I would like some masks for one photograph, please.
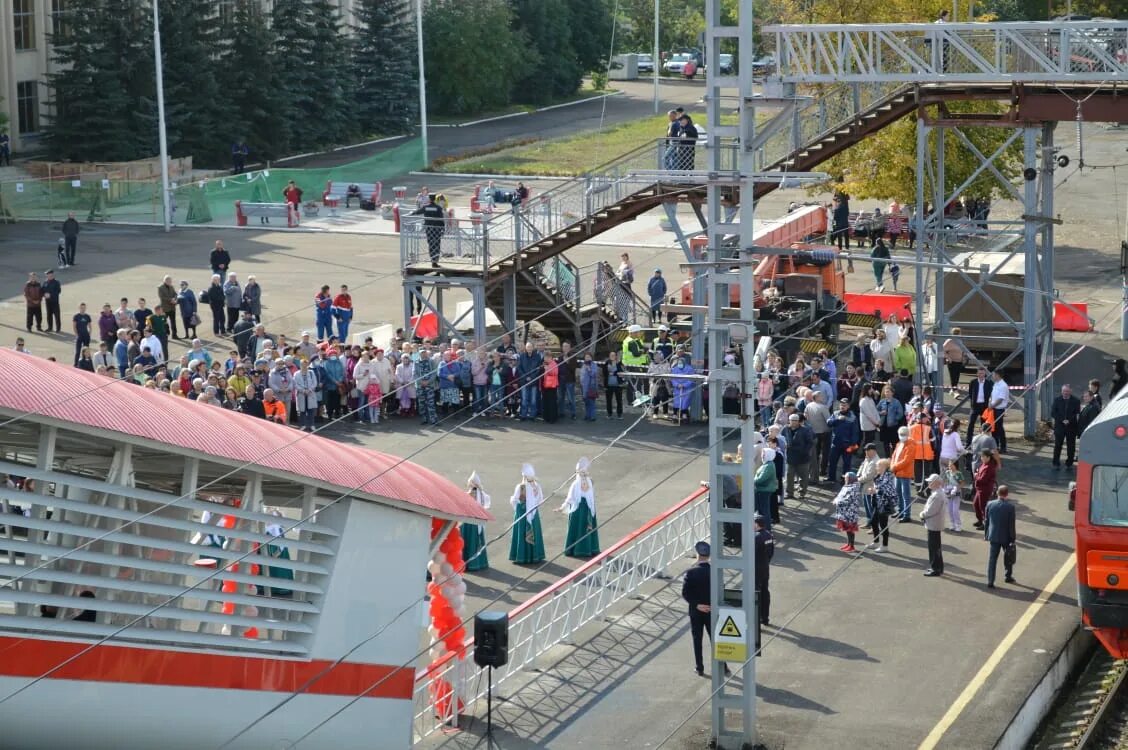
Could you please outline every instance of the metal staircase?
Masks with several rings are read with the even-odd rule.
[[[596,265],[578,268],[565,257],[563,252],[670,201],[704,204],[709,173],[691,167],[711,162],[703,144],[694,147],[694,157],[679,156],[680,164],[690,169],[665,169],[669,145],[661,138],[541,194],[534,194],[520,207],[470,220],[450,219],[442,236],[439,268],[433,268],[429,258],[426,229],[419,217],[406,217],[401,228],[401,260],[404,276],[406,318],[410,318],[412,290],[428,285],[465,287],[481,305],[497,314],[507,329],[517,328],[517,321],[536,320],[557,336],[584,343],[597,340],[600,331],[647,319],[648,303],[610,279]],[[768,122],[752,145],[759,171],[785,173],[811,172],[821,163],[905,115],[917,105],[913,88],[902,85],[852,83],[814,88],[792,95],[791,104]],[[724,202],[732,207],[740,203],[737,165],[740,143],[722,140],[718,159],[731,184],[722,188]],[[780,178],[755,182],[754,200],[782,185]],[[442,305],[429,306],[445,321]]]

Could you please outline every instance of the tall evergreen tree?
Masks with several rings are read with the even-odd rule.
[[[220,47],[219,74],[223,95],[238,106],[224,132],[229,146],[241,139],[249,146],[251,160],[273,159],[282,155],[287,145],[287,129],[284,123],[284,108],[274,54],[275,37],[259,0],[239,0],[232,22],[223,27]]]
[[[351,98],[351,81],[347,73],[349,44],[345,36],[338,7],[327,0],[311,0],[312,34],[308,41],[307,64],[315,73],[309,99],[309,108],[305,113],[304,127],[314,144],[320,146],[340,145],[361,129],[349,109]]]
[[[346,43],[340,32],[340,19],[337,9],[326,0],[274,0],[273,27],[277,39],[274,58],[279,81],[278,95],[284,98],[281,140],[285,145],[282,150],[316,148],[340,143],[347,136],[350,126],[344,77],[336,72],[347,68]]]
[[[235,108],[230,99],[222,95],[216,74],[220,44],[219,16],[214,7],[201,7],[199,0],[161,0],[160,8],[165,106],[169,152],[174,156],[193,156],[198,165],[216,167],[226,163],[232,138],[237,138],[239,134],[230,132],[232,115]]]
[[[155,129],[147,115],[145,102],[153,100],[155,88],[152,48],[152,29],[148,3],[141,0],[103,0],[98,3],[76,3],[72,11],[70,31],[64,39],[54,41],[54,60],[57,72],[48,76],[53,113],[46,128],[45,139],[49,154],[54,159],[81,161],[123,161],[151,156],[157,139]]]
[[[359,0],[355,10],[358,22],[354,30],[351,52],[354,100],[354,113],[362,135],[406,132],[413,128],[418,118],[417,50],[411,4],[403,0]]]
[[[519,78],[514,87],[514,95],[520,102],[545,103],[559,96],[565,96],[576,91],[581,81],[583,71],[579,67],[576,53],[571,41],[572,31],[568,0],[514,0],[515,26],[524,36],[530,50],[518,71]]]

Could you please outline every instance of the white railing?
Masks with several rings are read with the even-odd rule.
[[[305,654],[328,583],[334,556],[332,540],[339,532],[323,524],[306,524],[285,538],[276,538],[265,531],[287,519],[225,503],[194,499],[58,472],[42,472],[31,467],[0,461],[0,471],[50,485],[50,494],[38,495],[10,487],[0,487],[0,503],[6,511],[0,520],[0,627],[3,631],[94,638],[114,635],[114,640],[299,655]],[[47,506],[51,514],[22,516],[9,509]],[[226,522],[226,529],[201,520],[205,511]],[[241,561],[207,581],[209,573],[253,551]]]
[[[709,502],[707,490],[701,489],[619,541],[598,556],[520,605],[510,613],[508,663],[493,672],[494,686],[500,685],[534,663],[547,651],[573,635],[581,627],[605,614],[610,607],[654,578],[665,574],[671,565],[684,561],[695,543],[709,535]],[[416,741],[446,727],[457,725],[460,713],[466,713],[474,703],[486,695],[485,669],[474,666],[470,658],[474,647],[471,642],[464,662],[448,657],[418,673],[414,693],[414,732]],[[463,704],[460,712],[459,701],[449,699],[442,690],[433,690],[434,684],[456,685]]]
[[[1128,20],[1108,21],[991,23],[828,25],[771,25],[762,30],[766,42],[773,37],[779,68],[775,78],[790,83],[881,82],[918,83],[982,82],[987,83],[1033,82],[1054,83],[1128,81]]]

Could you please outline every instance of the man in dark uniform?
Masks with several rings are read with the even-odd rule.
[[[682,596],[689,605],[688,612],[690,621],[696,672],[699,677],[705,675],[702,653],[703,634],[709,634],[711,642],[711,611],[710,580],[711,574],[710,557],[711,549],[708,542],[700,541],[695,544],[695,550],[698,556],[697,564],[686,572],[682,589]],[[729,674],[729,670],[726,664],[724,673]]]
[[[1055,398],[1051,409],[1054,437],[1052,460],[1053,469],[1060,469],[1063,441],[1067,447],[1066,468],[1072,467],[1075,459],[1075,451],[1077,432],[1081,408],[1081,404],[1078,398],[1072,395],[1071,386],[1067,384],[1061,387],[1061,395]]]
[[[441,255],[441,242],[445,227],[446,216],[441,206],[436,203],[436,194],[429,194],[427,204],[413,211],[411,215],[422,215],[424,219],[424,225],[432,267],[438,268]]]
[[[756,589],[759,594],[759,617],[762,625],[770,625],[770,609],[771,597],[769,588],[770,562],[774,554],[774,537],[771,532],[766,526],[762,515],[756,512],[754,519],[756,529],[755,542],[755,567]]]

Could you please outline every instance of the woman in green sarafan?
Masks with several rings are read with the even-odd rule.
[[[536,479],[533,467],[529,463],[522,466],[522,480],[516,487],[511,502],[515,511],[509,560],[519,564],[529,564],[543,562],[545,558],[545,551],[541,526],[538,510],[544,499],[542,487]]]
[[[599,546],[595,508],[595,492],[594,485],[589,473],[590,461],[585,457],[581,457],[576,467],[576,475],[564,503],[559,510],[569,514],[568,529],[564,551],[565,556],[580,558],[588,558],[597,555],[600,551]]]
[[[487,569],[489,565],[487,556],[484,524],[467,522],[461,525],[461,534],[464,544],[462,554],[466,572],[471,572]],[[490,496],[482,489],[480,475],[475,470],[468,479],[467,492],[483,509],[489,509],[491,503]]]

